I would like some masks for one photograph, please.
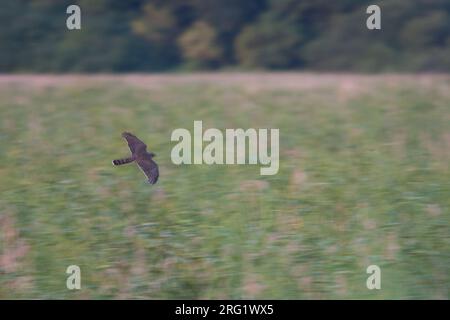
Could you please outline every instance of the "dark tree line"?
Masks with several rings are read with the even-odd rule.
[[[376,71],[450,71],[450,1],[446,0],[278,0],[45,0],[1,0],[0,5],[0,72],[102,72],[157,71],[231,68],[254,69],[286,69]],[[74,3],[81,7],[82,30],[69,31],[66,27],[66,7]],[[367,30],[366,25],[366,9],[371,3],[381,6],[382,30]]]

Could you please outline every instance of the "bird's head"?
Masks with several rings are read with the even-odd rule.
[[[155,157],[156,155],[156,154],[152,152],[148,154],[152,157]]]

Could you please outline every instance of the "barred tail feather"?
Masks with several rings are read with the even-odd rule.
[[[131,158],[120,159],[114,160],[112,161],[113,165],[119,166],[117,165],[123,165],[134,161],[134,159],[130,157]]]

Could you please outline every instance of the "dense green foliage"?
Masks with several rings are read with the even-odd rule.
[[[189,76],[123,78],[130,86],[114,80],[79,78],[68,79],[26,78],[0,87],[0,298],[369,298],[450,298],[450,180],[449,77],[402,78],[342,76],[263,76],[212,76],[200,82]],[[205,128],[280,128],[280,172],[274,176],[259,176],[259,166],[174,166],[170,160],[172,129],[181,128],[192,130],[194,120],[203,120]],[[130,130],[145,140],[156,154],[161,171],[160,181],[154,187],[146,184],[143,174],[133,165],[118,168],[111,165],[111,160],[128,154],[127,146],[120,136],[121,130]],[[382,271],[382,290],[366,290],[366,267],[371,264],[379,265]],[[73,264],[81,266],[82,290],[66,290],[66,267]]]
[[[49,72],[150,71],[187,69],[244,68],[338,70],[377,71],[450,71],[450,2],[446,0],[338,0],[136,0],[1,0],[0,5],[0,72]],[[66,7],[74,2],[82,8],[82,30],[69,31],[66,27]],[[368,30],[366,26],[366,7],[371,4],[378,4],[381,8],[382,30]]]

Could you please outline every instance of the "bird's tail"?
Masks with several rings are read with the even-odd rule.
[[[112,161],[113,165],[119,166],[117,165],[123,165],[134,161],[134,158],[130,157],[130,158],[119,159],[115,160]]]

